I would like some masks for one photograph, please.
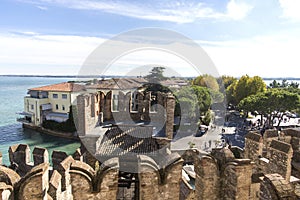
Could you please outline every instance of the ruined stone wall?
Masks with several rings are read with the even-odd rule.
[[[261,135],[257,133],[253,132],[249,132],[245,137],[245,143],[244,154],[244,158],[250,159],[256,163],[258,163],[259,156],[262,156],[263,150],[263,140]]]
[[[225,169],[223,179],[223,189],[224,199],[239,199],[241,200],[246,199],[250,199],[251,193],[251,186],[252,166],[251,161],[248,159],[237,159],[230,163],[229,162]]]
[[[101,166],[94,168],[86,163],[82,162],[84,155],[80,150],[76,150],[74,158],[56,150],[51,156],[53,161],[53,168],[49,168],[48,154],[47,150],[42,148],[37,148],[34,150],[35,156],[35,164],[29,161],[31,168],[22,178],[14,171],[4,166],[0,166],[0,189],[1,199],[5,199],[9,200],[18,199],[22,200],[29,199],[34,200],[47,199],[51,200],[92,199],[96,200],[105,199],[117,199],[119,187],[119,159],[115,157],[104,162]],[[163,200],[167,199],[171,200],[180,198],[180,188],[183,159],[176,153],[167,155],[163,160],[155,161],[147,156],[139,156],[139,176],[137,188],[139,199],[159,199]],[[12,157],[12,163],[19,162],[18,157]],[[194,199],[193,193],[190,190],[189,199]],[[16,150],[20,147],[13,147],[15,153],[21,153]],[[26,145],[22,145],[21,149],[26,151]],[[24,153],[22,158],[27,157]]]
[[[219,168],[214,158],[208,156],[204,156],[204,157],[196,159],[195,166],[196,177],[195,186],[195,195],[196,199],[201,200],[211,199],[212,200],[216,200],[220,199],[220,175]]]
[[[230,149],[226,148],[217,148],[212,150],[212,152],[210,156],[197,157],[195,164],[196,179],[195,180],[195,198],[200,200],[213,199],[211,200],[227,199],[229,200],[234,199],[238,199],[242,200],[251,199],[252,193],[251,189],[253,164],[250,159],[236,159]]]
[[[276,139],[274,140],[278,140],[278,139],[280,135],[278,132],[278,130],[274,129],[269,129],[271,130],[266,130],[263,135],[264,150],[265,149],[266,151],[269,147],[272,141],[272,140]]]
[[[150,199],[167,200],[171,200],[175,199],[179,200],[180,196],[180,187],[182,166],[183,160],[181,159],[176,159],[172,161],[165,166],[159,166],[154,160],[147,156],[139,156],[139,185],[140,183],[139,191],[140,199]]]
[[[270,145],[267,156],[268,156],[269,162],[267,169],[267,174],[277,173],[281,175],[285,179],[289,181],[290,180],[291,172],[291,164],[293,153],[293,151],[290,144],[275,140],[273,140]]]
[[[147,122],[151,122],[158,125],[158,127],[162,127],[166,137],[172,139],[173,137],[174,112],[175,106],[175,99],[173,95],[157,92],[158,108],[156,112],[150,112],[150,93],[144,94],[138,91],[136,100],[138,106],[136,111],[132,111],[132,101],[131,92],[125,93],[121,91],[118,92],[118,111],[112,111],[112,93],[110,90],[106,95],[102,92],[97,93],[93,94],[85,94],[77,96],[77,114],[76,121],[78,121],[77,126],[77,131],[80,136],[85,136],[89,132],[94,129],[96,125],[101,123],[103,118],[104,121],[111,121],[127,123],[138,122],[143,121]]]
[[[294,186],[288,181],[285,180],[281,175],[277,174],[268,174],[266,175],[265,175],[261,183],[259,198],[262,200],[267,200],[271,199],[274,200],[283,200],[281,199],[294,200],[298,199],[300,198],[296,195]]]
[[[180,183],[180,198],[178,199],[183,200],[196,200],[195,193],[195,191],[183,178]]]
[[[0,199],[11,200],[15,199],[22,200],[29,199],[33,200],[50,199],[62,200],[77,199],[116,199],[118,187],[118,176],[119,170],[118,159],[109,160],[101,167],[96,171],[85,163],[74,159],[70,156],[65,158],[64,154],[60,152],[54,152],[51,159],[54,159],[52,171],[49,167],[48,154],[47,150],[40,148],[35,148],[34,155],[35,164],[32,163],[30,170],[21,178],[16,172],[4,166],[0,166]],[[20,163],[23,158],[26,157],[26,145],[20,145],[21,147],[15,146],[10,149],[13,149],[11,157],[12,163]],[[20,150],[25,150],[25,154],[21,154]],[[15,157],[12,155],[19,155],[23,155],[20,160],[20,156]],[[24,172],[17,168],[16,171]]]
[[[173,137],[173,133],[174,119],[175,104],[175,97],[172,95],[168,95],[166,98],[166,128],[165,133],[166,131],[166,137],[170,139],[174,138]]]
[[[99,106],[100,96],[96,94],[85,94],[77,96],[77,121],[76,125],[78,135],[81,136],[85,136],[85,134],[89,132],[95,128],[99,122]]]

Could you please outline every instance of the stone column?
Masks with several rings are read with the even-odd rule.
[[[208,200],[206,199],[215,200],[219,200],[220,198],[219,194],[220,192],[220,185],[219,172],[218,167],[216,162],[213,158],[208,156],[203,156],[205,157],[199,158],[200,157],[195,158],[195,170],[196,174],[195,185],[195,193],[196,199],[201,200]]]
[[[33,156],[34,164],[35,166],[40,164],[43,163],[49,163],[49,157],[47,149],[38,147],[35,147],[33,151]]]
[[[221,193],[220,195],[225,199],[230,199],[241,200],[250,199],[251,195],[251,184],[252,168],[252,164],[250,160],[248,159],[237,159],[232,162],[229,162],[225,168],[221,179],[222,183],[221,189]]]
[[[166,113],[167,117],[166,122],[166,135],[168,139],[172,139],[173,137],[173,133],[174,119],[175,103],[175,97],[172,95],[168,95],[166,99]]]

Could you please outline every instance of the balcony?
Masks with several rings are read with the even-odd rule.
[[[25,117],[19,117],[16,119],[18,122],[25,123],[32,123],[32,118],[33,114],[32,113],[24,112],[24,111],[22,112],[16,113]]]

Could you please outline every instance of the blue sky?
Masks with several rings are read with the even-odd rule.
[[[300,0],[209,0],[203,1],[197,0],[181,1],[171,0],[159,1],[155,0],[141,1],[72,0],[2,0],[0,4],[0,68],[0,74],[77,74],[80,67],[86,58],[98,45],[116,35],[133,29],[147,27],[157,27],[176,31],[190,38],[199,44],[211,58],[221,74],[240,76],[244,74],[257,75],[268,77],[300,77],[300,63],[298,54],[300,46]],[[152,56],[159,58],[155,62],[169,56],[152,53]],[[180,73],[185,76],[193,75],[193,72],[187,69]],[[119,69],[112,73],[118,73],[122,72],[122,63]],[[130,65],[130,56],[123,63]],[[175,66],[174,59],[170,55],[171,64]],[[141,58],[149,59],[140,54]]]

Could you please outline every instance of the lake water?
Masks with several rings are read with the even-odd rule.
[[[58,83],[71,80],[73,79],[67,78],[54,78],[32,77],[0,77],[0,98],[1,102],[0,107],[0,150],[3,155],[3,163],[7,165],[9,164],[8,157],[8,150],[9,146],[22,143],[30,145],[31,153],[36,145],[37,146],[47,148],[51,157],[52,150],[58,150],[67,152],[68,154],[72,154],[80,145],[80,143],[73,140],[63,139],[56,137],[43,134],[35,131],[24,129],[22,128],[22,124],[16,121],[17,116],[18,118],[17,112],[23,112],[23,100],[25,95],[26,97],[27,89],[31,88],[45,85]]]

